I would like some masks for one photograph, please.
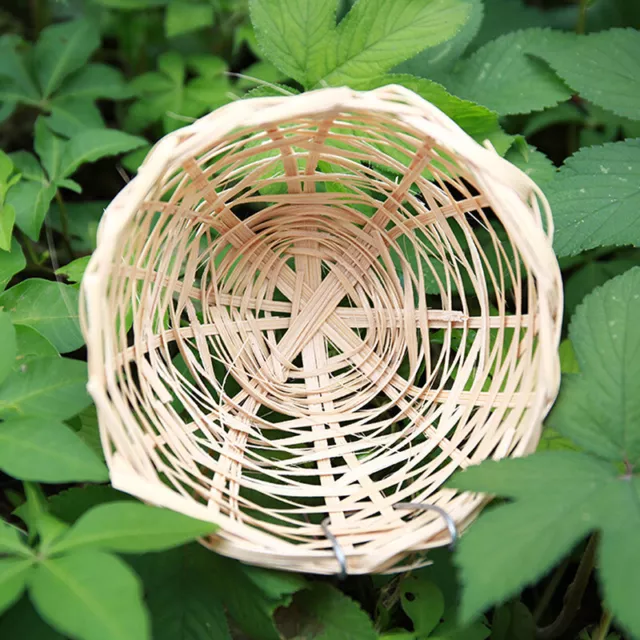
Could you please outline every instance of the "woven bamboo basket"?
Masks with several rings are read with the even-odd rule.
[[[202,542],[217,552],[259,565],[316,573],[336,573],[342,563],[350,573],[387,572],[424,563],[426,549],[450,543],[445,512],[461,530],[477,515],[487,498],[442,487],[453,472],[488,458],[525,455],[537,446],[543,417],[556,396],[559,380],[557,353],[562,296],[560,274],[551,245],[552,224],[546,199],[531,179],[488,147],[479,145],[435,107],[403,87],[389,86],[368,93],[333,87],[295,96],[248,99],[228,105],[159,141],[134,177],[106,210],[99,229],[98,244],[83,281],[82,321],[89,352],[89,390],[97,405],[102,441],[113,485],[148,502],[219,524],[218,533]],[[436,509],[396,508],[406,502],[433,505]]]

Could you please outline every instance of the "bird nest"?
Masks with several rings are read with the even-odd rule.
[[[488,458],[524,455],[536,447],[543,418],[557,392],[561,280],[550,242],[551,223],[547,201],[531,179],[492,150],[476,143],[438,109],[402,87],[390,86],[367,93],[330,88],[295,96],[256,98],[233,103],[160,140],[136,175],[108,207],[100,225],[97,248],[83,282],[83,324],[89,352],[89,388],[97,406],[104,450],[114,486],[142,499],[220,525],[217,533],[202,542],[220,553],[261,565],[318,573],[335,573],[342,563],[351,574],[388,571],[424,562],[424,550],[450,542],[451,519],[461,528],[472,520],[487,498],[444,487],[451,474]]]

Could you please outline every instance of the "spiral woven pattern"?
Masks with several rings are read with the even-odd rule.
[[[545,197],[524,173],[469,137],[440,111],[403,87],[389,86],[369,93],[330,88],[297,96],[252,99],[231,104],[162,139],[152,150],[137,175],[109,206],[100,225],[98,245],[83,282],[83,324],[89,350],[90,390],[97,404],[104,449],[114,486],[146,500],[220,525],[219,532],[203,542],[221,553],[261,565],[329,574],[339,569],[324,523],[345,554],[349,573],[387,571],[424,562],[423,550],[449,542],[446,523],[433,511],[395,509],[398,502],[427,503],[443,508],[463,528],[477,513],[486,499],[442,488],[453,472],[489,458],[526,454],[536,448],[542,419],[558,391],[557,346],[561,304],[560,274],[550,243],[551,222]]]

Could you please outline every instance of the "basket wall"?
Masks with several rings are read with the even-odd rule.
[[[477,514],[485,498],[441,488],[454,471],[485,459],[527,454],[537,445],[542,419],[556,395],[559,381],[557,353],[561,307],[561,277],[551,246],[551,221],[545,197],[528,177],[489,148],[481,147],[434,107],[406,89],[392,86],[366,93],[331,88],[292,97],[251,99],[229,105],[160,140],[137,174],[106,210],[99,230],[98,245],[83,282],[83,324],[89,350],[90,390],[98,409],[103,445],[114,486],[146,500],[220,525],[219,534],[202,542],[222,553],[261,565],[319,573],[337,572],[336,556],[320,524],[324,520],[346,554],[350,573],[384,571],[423,560],[420,551],[449,542],[446,523],[435,513],[394,509],[399,502],[427,502],[445,509],[462,528]]]

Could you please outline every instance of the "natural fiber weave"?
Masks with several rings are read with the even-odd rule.
[[[83,282],[83,324],[89,350],[90,390],[97,406],[104,449],[114,486],[148,501],[221,525],[218,534],[203,542],[218,552],[257,564],[316,573],[337,573],[336,555],[321,525],[324,519],[345,554],[349,573],[385,571],[424,560],[417,552],[449,542],[446,523],[436,512],[394,509],[399,502],[426,502],[444,508],[461,528],[475,516],[486,498],[441,488],[454,471],[490,458],[523,455],[536,448],[542,419],[556,395],[559,381],[557,354],[562,295],[559,269],[550,243],[551,221],[547,202],[532,180],[489,148],[481,147],[439,110],[403,87],[389,86],[372,92],[326,89],[295,96],[250,99],[233,103],[162,139],[149,154],[138,174],[106,209],[99,231],[98,245]]]

